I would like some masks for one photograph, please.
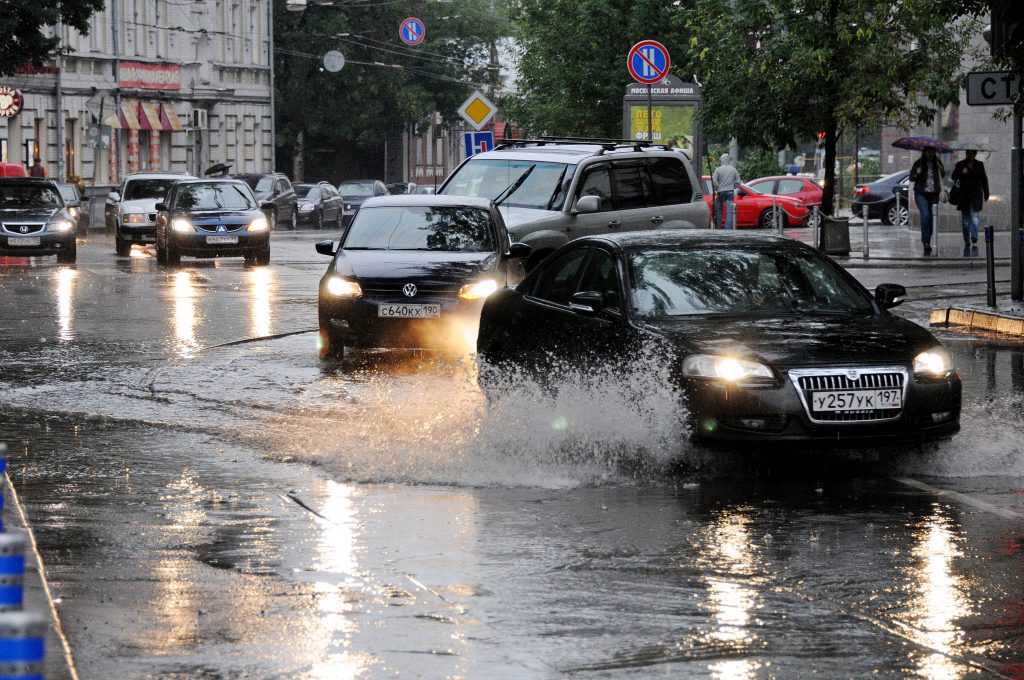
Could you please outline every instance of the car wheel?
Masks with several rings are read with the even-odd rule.
[[[331,333],[330,329],[323,323],[320,326],[318,340],[318,352],[320,360],[337,359],[344,358],[345,348],[343,339],[335,334]]]
[[[909,222],[909,208],[905,203],[901,202],[897,211],[897,205],[894,201],[886,207],[883,216],[883,222],[888,225],[893,225],[906,226]]]
[[[317,222],[317,229],[322,231],[324,228],[324,220],[323,211],[321,210],[318,215]]]
[[[126,257],[130,255],[132,243],[123,239],[117,231],[115,231],[115,251],[117,256],[122,257]]]
[[[165,264],[167,259],[165,249],[161,245],[159,241],[157,241],[155,246],[156,252],[156,259],[159,264]]]
[[[181,255],[171,243],[168,243],[165,252],[165,261],[168,266],[175,268],[179,267],[181,262]]]
[[[815,210],[811,209],[808,219],[807,226],[813,229],[817,229],[820,225],[821,218],[821,214],[820,210]]]
[[[246,265],[255,266],[262,266],[269,265],[270,261],[270,249],[269,244],[262,249],[262,250],[255,253],[245,255],[244,258]]]
[[[57,264],[75,264],[77,257],[77,247],[75,246],[67,250],[59,252],[57,255]]]
[[[770,208],[763,211],[760,216],[758,223],[761,228],[766,229],[775,229],[775,209]]]

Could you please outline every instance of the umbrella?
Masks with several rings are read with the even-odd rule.
[[[988,143],[973,139],[961,139],[949,144],[949,148],[952,150],[975,150],[981,152],[990,152],[995,151],[994,147]]]
[[[209,176],[226,177],[232,166],[232,164],[222,163],[217,163],[206,169],[203,176]]]
[[[892,146],[901,149],[918,150],[922,150],[927,147],[931,147],[940,153],[949,153],[952,149],[947,142],[939,139],[927,136],[910,136],[908,137],[902,137],[892,142]]]

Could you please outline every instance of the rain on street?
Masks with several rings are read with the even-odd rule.
[[[524,389],[488,405],[476,386],[471,331],[461,360],[409,352],[363,352],[323,365],[316,355],[316,284],[328,262],[312,250],[317,233],[274,233],[271,266],[246,268],[240,260],[186,260],[178,271],[157,265],[151,249],[115,259],[111,237],[93,234],[80,244],[77,266],[9,257],[0,264],[0,439],[7,441],[10,472],[33,528],[81,678],[617,677],[672,676],[718,677],[1024,677],[1024,609],[1021,562],[1024,545],[1024,345],[938,330],[965,382],[963,430],[951,441],[919,448],[767,458],[696,451],[686,443],[670,389],[637,373],[632,385],[563,383],[555,396]],[[901,271],[913,300],[896,311],[924,325],[938,286],[914,288],[914,272]],[[874,284],[887,270],[851,270]]]

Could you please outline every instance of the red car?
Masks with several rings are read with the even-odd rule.
[[[794,197],[765,194],[747,184],[741,184],[735,196],[736,222],[737,228],[771,228],[775,226],[772,212],[773,204],[781,210],[785,218],[785,226],[794,227],[807,226],[810,210],[804,202]],[[704,198],[709,207],[713,211],[711,176],[703,176]]]
[[[772,176],[755,179],[746,184],[764,194],[774,194],[798,199],[808,206],[821,205],[823,196],[823,189],[811,178],[796,176]]]

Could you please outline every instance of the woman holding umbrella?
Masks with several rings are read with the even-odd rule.
[[[936,155],[936,148],[932,146],[925,146],[919,159],[913,164],[909,176],[914,185],[915,199],[921,218],[921,236],[924,256],[930,256],[932,251],[931,240],[934,227],[934,219],[933,206],[938,203],[938,197],[942,189],[942,183],[945,173],[944,167]]]
[[[962,229],[964,242],[963,257],[979,255],[977,243],[979,232],[980,212],[985,201],[989,199],[989,186],[984,164],[976,159],[977,149],[966,149],[966,159],[957,162],[950,177],[954,184],[950,198],[962,215]]]

